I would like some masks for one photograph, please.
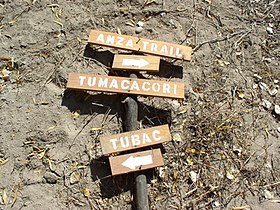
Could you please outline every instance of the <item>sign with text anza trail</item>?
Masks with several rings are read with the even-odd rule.
[[[160,149],[154,149],[152,150],[144,151],[140,152],[132,153],[124,155],[109,157],[110,166],[111,166],[112,175],[117,175],[131,172],[143,170],[151,168],[159,167],[164,165],[163,158]]]
[[[137,94],[141,95],[154,96],[174,98],[178,98],[183,99],[184,97],[184,83],[179,83],[162,81],[131,78],[110,76],[105,76],[89,74],[70,73],[67,84],[67,88],[72,89],[87,90],[91,91],[110,92],[132,94]]]
[[[145,147],[149,146],[166,142],[171,140],[171,137],[168,125],[160,125],[162,126],[158,126],[144,129],[127,132],[122,133],[109,136],[101,137],[100,140],[101,145],[103,153],[103,154],[107,154],[119,152],[133,149]]]
[[[187,46],[179,45],[171,43],[157,41],[141,38],[126,35],[122,35],[114,33],[99,31],[95,30],[91,30],[89,37],[88,42],[93,44],[111,47],[127,50],[135,51],[150,54],[166,57],[178,59],[189,60],[191,59],[192,48]]]

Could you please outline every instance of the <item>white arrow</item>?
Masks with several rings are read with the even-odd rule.
[[[122,163],[122,165],[133,170],[135,170],[137,166],[141,166],[151,164],[153,163],[152,155],[146,155],[148,156],[136,157],[130,156],[129,158]]]
[[[124,66],[128,66],[143,67],[149,65],[150,63],[144,59],[140,58],[141,59],[123,59],[122,64]]]

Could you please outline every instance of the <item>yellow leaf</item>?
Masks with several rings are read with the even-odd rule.
[[[101,130],[100,126],[99,128],[91,128],[90,131],[92,132]]]
[[[189,150],[191,151],[191,153],[200,155],[203,154],[207,154],[203,151],[201,151],[194,149]]]
[[[47,159],[49,166],[50,170],[53,171],[55,170],[54,165],[52,163],[53,161],[49,159]]]
[[[73,184],[74,184],[80,181],[81,177],[82,176],[78,173],[80,172],[73,172],[70,176],[70,183]]]
[[[61,22],[54,20],[53,22],[57,23],[59,25],[63,28],[63,24]]]
[[[2,160],[4,159],[0,159],[0,165],[3,165],[8,162],[8,159]]]
[[[75,120],[79,118],[80,114],[80,110],[76,110],[78,111],[72,112],[72,118]]]
[[[90,190],[88,188],[85,188],[81,189],[81,191],[85,197],[89,198],[90,194]]]
[[[17,190],[14,191],[14,195],[11,206],[12,208],[15,203],[17,199]]]
[[[191,159],[187,158],[187,162],[189,165],[193,165],[193,161]]]
[[[6,192],[5,189],[2,191],[2,199],[5,205],[9,204],[8,203],[8,197]]]
[[[245,95],[244,91],[240,90],[238,92],[238,96],[241,100],[242,99],[246,96]]]

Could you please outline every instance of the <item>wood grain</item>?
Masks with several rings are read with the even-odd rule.
[[[152,149],[154,150],[149,150],[140,152],[132,153],[124,155],[109,157],[109,159],[112,175],[117,175],[127,173],[144,170],[151,168],[159,167],[164,165],[164,163],[162,155],[160,149]],[[131,169],[126,167],[122,165],[128,158],[132,156],[135,158],[136,157],[140,157],[147,156],[150,155],[152,156],[153,163],[152,164],[144,165],[137,166],[135,169]]]
[[[140,79],[123,77],[105,76],[89,74],[70,73],[67,84],[67,88],[70,89],[88,90],[92,91],[107,92],[119,93],[132,94],[142,95],[163,97],[172,98],[177,98],[184,99],[184,83],[168,82],[164,81],[152,80]]]
[[[167,125],[163,125],[144,129],[127,132],[122,133],[109,136],[101,137],[100,140],[101,145],[103,153],[103,154],[107,154],[119,152],[129,150],[145,147],[149,146],[166,142],[171,140],[170,129],[169,131],[169,126],[166,124]]]
[[[185,46],[172,43],[164,42],[141,38],[126,35],[122,35],[114,33],[95,30],[91,30],[89,37],[88,42],[93,44],[98,45],[121,49],[134,51],[139,52],[166,57],[185,60],[189,61],[191,58],[192,48]]]

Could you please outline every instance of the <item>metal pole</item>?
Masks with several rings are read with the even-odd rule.
[[[148,192],[147,187],[147,182],[146,175],[142,172],[136,172],[135,175],[136,190],[135,191],[136,209],[139,210],[149,210]],[[138,124],[137,120],[138,114],[138,106],[137,101],[135,96],[127,96],[123,103],[125,103],[126,116],[125,121],[125,127],[126,131],[130,131],[137,130],[138,128]],[[136,78],[138,77],[134,74],[130,74],[130,78]]]

